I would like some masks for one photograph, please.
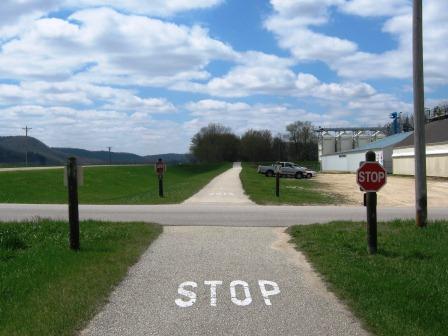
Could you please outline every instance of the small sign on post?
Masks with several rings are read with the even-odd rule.
[[[160,197],[164,197],[163,182],[163,178],[164,174],[166,171],[166,165],[162,160],[160,157],[155,165],[155,170],[158,177],[159,185],[159,195]]]
[[[381,189],[386,184],[387,178],[387,173],[382,165],[375,161],[376,157],[375,152],[371,151],[366,153],[366,162],[362,163],[357,171],[357,183],[360,187],[362,191],[366,192],[365,199],[365,204],[367,208],[367,238],[369,254],[376,254],[377,250],[377,191]]]
[[[67,164],[66,169],[66,178],[68,189],[69,230],[69,242],[70,248],[76,251],[80,250],[79,216],[78,188],[79,183],[78,180],[79,173],[82,177],[82,168],[77,166],[76,157],[70,157]]]

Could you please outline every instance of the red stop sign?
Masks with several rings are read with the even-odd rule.
[[[383,166],[377,162],[364,162],[357,171],[357,183],[361,188],[364,192],[375,192],[382,188],[386,183],[387,177],[387,173]]]

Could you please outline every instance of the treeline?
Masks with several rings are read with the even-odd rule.
[[[192,138],[190,150],[192,155],[200,162],[219,162],[226,161],[231,162],[240,160],[252,162],[271,161],[318,161],[318,143],[317,136],[313,131],[313,125],[309,122],[304,122],[298,121],[291,124],[286,127],[286,133],[273,135],[271,131],[266,129],[262,130],[249,129],[241,137],[234,134],[231,129],[219,124],[210,124],[206,127],[204,127]]]

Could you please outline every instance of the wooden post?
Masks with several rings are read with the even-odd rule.
[[[277,169],[276,176],[276,196],[279,197],[280,195],[280,173]]]
[[[69,218],[69,244],[71,249],[78,251],[80,248],[79,218],[78,188],[77,173],[77,167],[76,158],[71,157],[68,159],[67,170],[68,198]]]
[[[366,195],[367,220],[367,236],[368,250],[369,254],[377,254],[377,192],[367,192]],[[368,151],[366,154],[366,162],[376,162],[376,154],[372,151]]]
[[[159,197],[164,197],[163,182],[163,175],[158,175],[159,185]]]

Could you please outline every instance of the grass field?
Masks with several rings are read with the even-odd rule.
[[[322,274],[331,289],[350,306],[357,316],[363,320],[368,329],[377,335],[409,335],[418,336],[447,335],[448,309],[448,221],[432,223],[425,229],[417,229],[413,221],[395,221],[387,223],[378,223],[378,254],[374,256],[367,255],[365,227],[365,223],[337,222],[323,225],[297,226],[291,228],[290,233],[299,250],[303,251],[318,272]]]
[[[187,165],[169,166],[164,179],[164,198],[158,197],[158,181],[152,166],[132,166],[98,167],[85,168],[84,175],[84,186],[79,188],[79,202],[86,204],[153,204],[180,203],[198,191],[214,177],[229,168],[231,164],[204,164],[202,165]],[[34,203],[61,204],[67,202],[67,190],[63,184],[63,170],[38,170],[32,171],[0,172],[0,203]]]
[[[324,192],[325,187],[317,182],[313,179],[280,178],[280,197],[276,197],[275,192],[275,178],[262,175],[257,173],[257,165],[253,164],[244,163],[240,177],[244,190],[251,200],[258,204],[279,204],[302,205],[337,204],[345,203],[344,198],[340,195]]]
[[[158,236],[162,229],[158,226],[141,223],[121,223],[81,222],[81,251],[75,252],[68,249],[68,224],[63,222],[40,220],[40,221],[17,223],[0,223],[0,336],[28,335],[44,336],[49,335],[74,335],[75,331],[84,327],[105,301],[111,290],[125,275],[130,265],[136,262],[144,249]]]

